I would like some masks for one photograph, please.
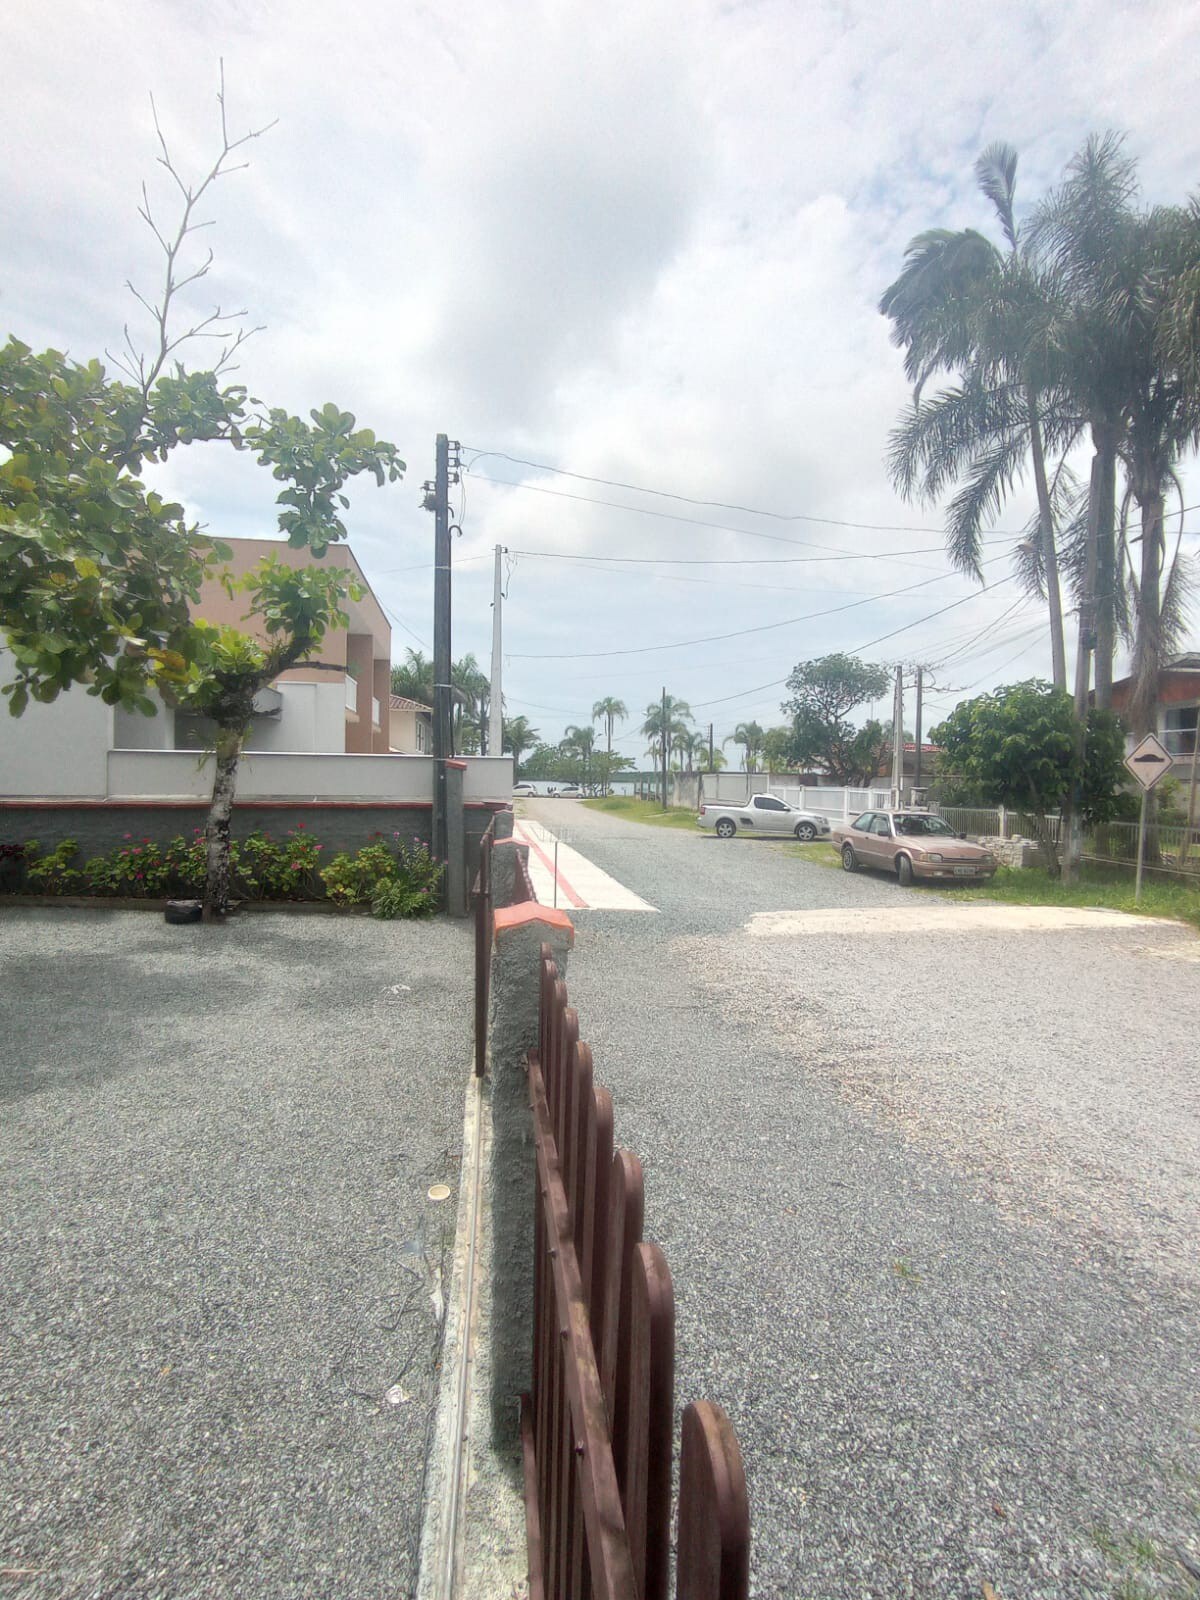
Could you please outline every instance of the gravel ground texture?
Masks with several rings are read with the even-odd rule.
[[[660,915],[579,912],[567,983],[602,1081],[614,1091],[617,1137],[646,1162],[646,1235],[664,1246],[675,1278],[679,1401],[710,1396],[729,1410],[745,1453],[753,1509],[752,1593],[795,1600],[914,1596],[1136,1600],[1200,1595],[1200,1064],[1195,1046],[1200,940],[1184,926],[1143,920],[1034,930],[935,916],[954,896],[815,866],[764,840],[715,840],[634,825],[566,802],[531,802],[525,808],[658,908]]]
[[[272,1596],[402,1596],[413,1592],[425,1452],[440,1331],[440,1275],[451,1248],[470,1048],[470,932],[462,925],[306,915],[244,915],[223,928],[169,927],[154,913],[8,909],[0,915],[0,1240],[4,1280],[0,1326],[0,1589],[26,1600]],[[448,1202],[429,1202],[430,1185],[449,1184]]]

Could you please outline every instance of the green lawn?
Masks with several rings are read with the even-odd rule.
[[[1144,879],[1140,904],[1134,905],[1134,872],[1096,867],[1084,867],[1075,883],[1067,886],[1041,868],[1012,869],[1001,867],[990,884],[955,890],[955,895],[1010,903],[1094,907],[1184,920],[1200,928],[1200,886],[1186,885],[1149,873]]]
[[[582,804],[592,810],[620,816],[628,819],[653,825],[696,831],[696,811],[691,808],[675,808],[664,812],[657,802],[642,800],[627,796],[613,796],[582,800]]]

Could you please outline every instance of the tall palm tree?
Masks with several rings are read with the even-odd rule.
[[[406,652],[406,661],[392,665],[391,672],[391,692],[416,701],[427,706],[433,706],[433,662],[421,651],[407,647]]]
[[[521,756],[538,744],[540,740],[540,732],[529,725],[527,718],[523,715],[503,720],[503,750],[514,755],[515,774],[519,777]]]
[[[997,142],[980,155],[974,170],[981,189],[993,205],[1007,249],[1002,249],[976,230],[927,230],[908,244],[903,272],[882,297],[879,309],[893,321],[892,340],[905,350],[905,369],[914,389],[913,411],[893,433],[888,466],[901,494],[935,500],[956,481],[965,480],[948,507],[947,545],[953,565],[981,580],[982,528],[1002,507],[1029,460],[1039,509],[1032,545],[1035,560],[1018,562],[1022,577],[1046,593],[1055,686],[1065,688],[1066,668],[1053,489],[1046,462],[1047,443],[1065,452],[1078,430],[1079,420],[1063,402],[1062,388],[1044,334],[1055,287],[1019,237],[1015,214],[1017,154],[1010,146]],[[938,372],[958,375],[958,384],[923,402],[922,389]]]
[[[691,711],[687,703],[668,694],[662,699],[651,703],[646,710],[646,719],[640,729],[641,734],[651,741],[651,749],[657,751],[657,760],[661,763],[668,761],[676,738],[688,731],[687,725],[691,720]]]
[[[756,772],[758,757],[762,750],[765,733],[763,728],[755,721],[740,723],[731,735],[723,741],[723,747],[733,742],[744,751],[744,765],[747,772]]]
[[[452,664],[451,675],[453,705],[452,712],[454,749],[462,753],[470,747],[480,751],[485,746],[490,690],[489,678],[482,671],[473,653],[468,653]]]
[[[593,704],[592,711],[593,722],[603,719],[606,733],[606,754],[608,758],[604,788],[607,794],[607,772],[611,767],[613,730],[615,721],[625,719],[628,715],[628,710],[623,701],[609,695]]]
[[[582,764],[582,777],[585,785],[590,782],[590,772],[591,758],[594,748],[595,735],[593,727],[589,725],[584,727],[569,725],[565,730],[564,736],[560,746],[578,756]]]

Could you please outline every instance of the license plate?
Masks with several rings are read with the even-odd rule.
[[[956,865],[954,868],[954,874],[961,877],[974,876],[977,870],[974,866],[966,865]]]

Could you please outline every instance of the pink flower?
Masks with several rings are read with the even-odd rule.
[[[132,838],[132,834],[128,832],[123,835],[124,840],[129,840]]]
[[[292,869],[295,873],[302,870],[302,863],[298,862],[294,862],[292,865]]]

